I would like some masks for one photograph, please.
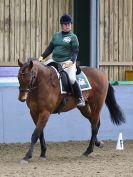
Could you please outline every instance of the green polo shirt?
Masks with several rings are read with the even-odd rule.
[[[71,59],[72,55],[72,46],[79,46],[79,43],[76,35],[71,32],[67,33],[68,34],[64,34],[61,32],[58,32],[54,33],[54,34],[51,41],[52,42],[54,46],[53,53],[52,57],[54,61],[59,62],[63,62],[68,60]]]

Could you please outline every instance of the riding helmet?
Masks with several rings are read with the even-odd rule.
[[[60,24],[67,24],[72,23],[72,17],[68,14],[65,13],[60,19]]]

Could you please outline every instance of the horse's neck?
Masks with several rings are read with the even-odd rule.
[[[37,65],[35,69],[36,75],[36,80],[38,83],[43,82],[46,84],[47,79],[51,77],[51,73],[49,68],[46,66],[41,65]]]

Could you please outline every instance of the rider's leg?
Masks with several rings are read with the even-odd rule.
[[[76,82],[72,85],[74,92],[77,103],[78,108],[79,107],[81,107],[85,106],[85,102],[83,97],[82,92],[79,85],[77,81],[74,81]]]
[[[74,91],[74,95],[76,99],[77,103],[78,108],[79,107],[81,107],[85,106],[85,102],[83,96],[82,97],[82,92],[78,83],[76,80],[76,64],[74,63],[73,65],[68,68],[67,68],[64,70],[68,73],[72,86]]]

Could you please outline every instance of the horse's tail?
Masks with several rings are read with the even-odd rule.
[[[113,87],[109,84],[108,90],[105,102],[108,108],[110,113],[111,119],[112,122],[117,125],[122,125],[120,124],[125,123],[125,118],[123,112],[121,110],[120,106],[117,104],[115,96]]]

